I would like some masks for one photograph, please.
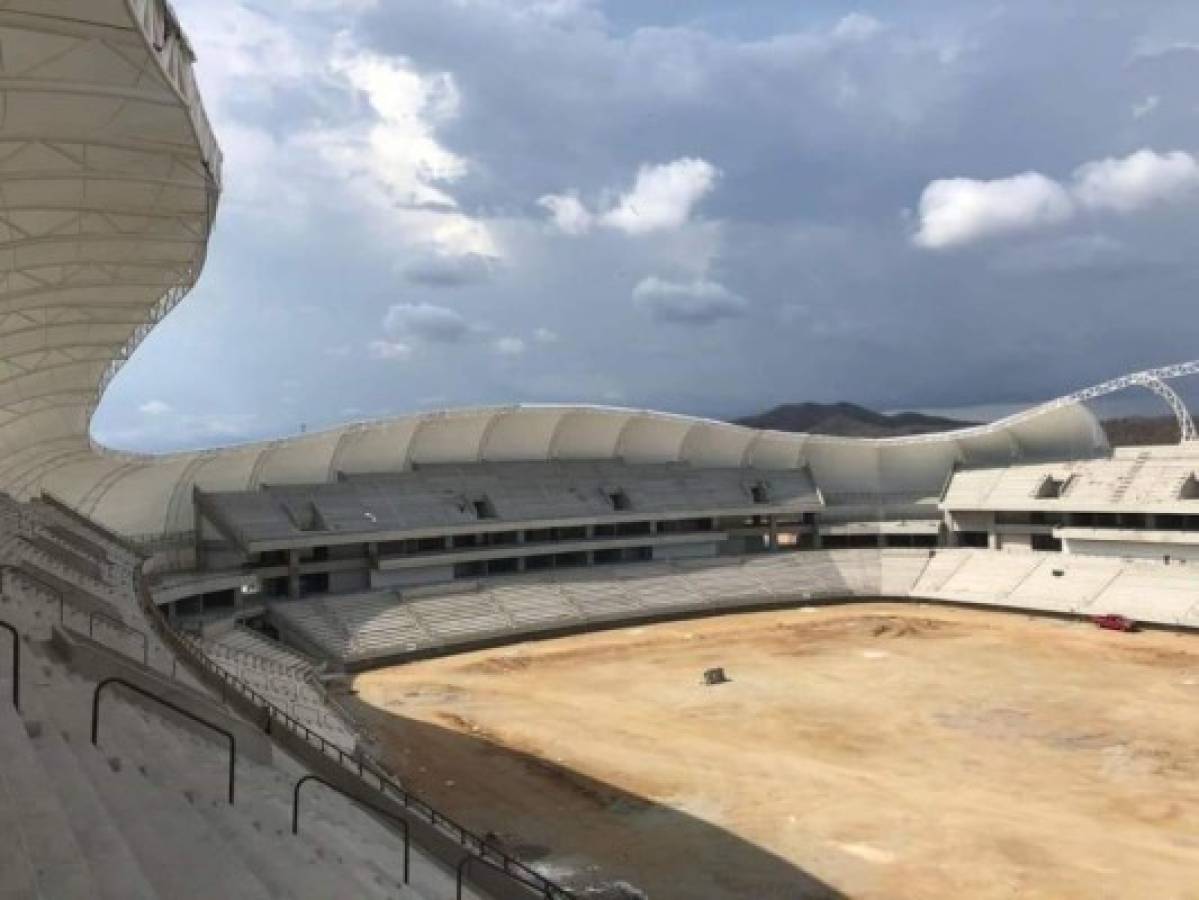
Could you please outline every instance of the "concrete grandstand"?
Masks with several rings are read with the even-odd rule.
[[[115,453],[93,444],[87,427],[102,391],[139,342],[200,277],[220,189],[220,154],[192,78],[192,50],[164,0],[15,0],[0,10],[6,101],[0,128],[0,220],[5,248],[0,260],[0,447],[0,570],[5,574],[0,619],[19,633],[17,704],[0,703],[1,784],[7,840],[0,840],[0,881],[14,897],[442,897],[467,884],[468,896],[570,897],[558,874],[533,868],[414,796],[369,755],[369,738],[326,690],[331,672],[521,637],[738,609],[879,597],[973,604],[1068,616],[1113,613],[1170,627],[1199,628],[1191,566],[1199,563],[1199,451],[1194,443],[1113,452],[1081,394],[985,426],[918,438],[853,439],[770,432],[659,412],[588,406],[518,406],[427,413],[264,443],[153,458]],[[237,738],[237,803],[226,804],[219,758],[196,716]],[[309,799],[300,835],[287,834],[293,785],[308,772],[336,788]],[[91,701],[113,677],[105,702],[98,750],[84,739]],[[1157,386],[1186,371],[1129,375],[1119,386]],[[396,850],[412,841],[410,867]]]

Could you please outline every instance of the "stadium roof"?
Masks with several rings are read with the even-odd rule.
[[[148,537],[192,528],[192,489],[240,490],[260,484],[329,481],[337,472],[395,471],[419,462],[624,458],[632,462],[688,461],[705,466],[810,467],[824,495],[938,494],[952,466],[1094,455],[1107,447],[1095,417],[1078,402],[1058,403],[992,426],[919,439],[851,439],[765,432],[707,420],[636,410],[583,406],[520,406],[429,413],[241,447],[157,457],[122,455],[94,445],[88,431],[91,414],[111,377],[146,334],[194,284],[202,267],[220,186],[220,155],[193,80],[191,51],[169,7],[161,0],[9,0],[0,11],[0,41],[4,104],[0,129],[0,487],[20,497],[48,489],[89,515],[129,534]]]

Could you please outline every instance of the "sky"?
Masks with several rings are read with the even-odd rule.
[[[153,451],[227,444],[430,409],[527,402],[597,402],[729,419],[785,402],[849,400],[882,409],[1003,409],[1049,398],[1129,371],[1199,357],[1199,252],[1199,4],[1166,0],[914,0],[898,3],[565,0],[173,0],[197,56],[196,73],[224,155],[222,200],[200,284],[148,338],[113,383],[92,424],[95,438],[124,449]]]

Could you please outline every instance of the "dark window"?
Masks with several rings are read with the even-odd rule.
[[[750,492],[752,499],[755,504],[764,504],[769,502],[769,494],[765,482],[757,482],[750,486]]]
[[[488,497],[481,497],[471,501],[473,508],[478,519],[493,519],[497,517],[496,509]]]
[[[964,547],[985,548],[988,546],[988,534],[984,531],[962,531],[957,533],[957,540],[959,545]]]
[[[623,489],[617,489],[608,492],[608,498],[614,510],[619,511],[627,511],[632,509],[632,505],[630,499]]]
[[[1194,473],[1190,473],[1180,486],[1178,495],[1180,499],[1199,499],[1199,481]]]
[[[1033,550],[1048,551],[1062,551],[1062,541],[1058,538],[1045,534],[1033,534],[1031,537],[1031,547]]]
[[[490,575],[512,573],[518,570],[518,559],[510,557],[487,562],[487,573]]]
[[[1072,480],[1073,476],[1068,476],[1061,478],[1056,478],[1052,476],[1046,476],[1042,481],[1034,496],[1039,499],[1054,499],[1059,498],[1065,495]]]

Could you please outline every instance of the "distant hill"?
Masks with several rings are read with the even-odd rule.
[[[888,415],[851,403],[842,402],[830,404],[810,403],[784,404],[759,414],[737,419],[735,423],[750,427],[785,431],[855,437],[884,437],[945,431],[972,426],[978,423],[909,412]],[[1172,416],[1130,416],[1104,419],[1101,423],[1112,446],[1134,446],[1177,443],[1178,425]]]
[[[751,427],[787,431],[855,437],[883,437],[945,431],[971,426],[978,423],[909,412],[883,414],[852,403],[842,402],[831,404],[810,403],[784,404],[759,414],[737,419],[735,423]]]
[[[1137,446],[1155,444],[1169,444],[1178,443],[1179,431],[1175,418],[1171,415],[1155,417],[1135,416],[1106,419],[1102,423],[1109,442],[1113,446]]]

